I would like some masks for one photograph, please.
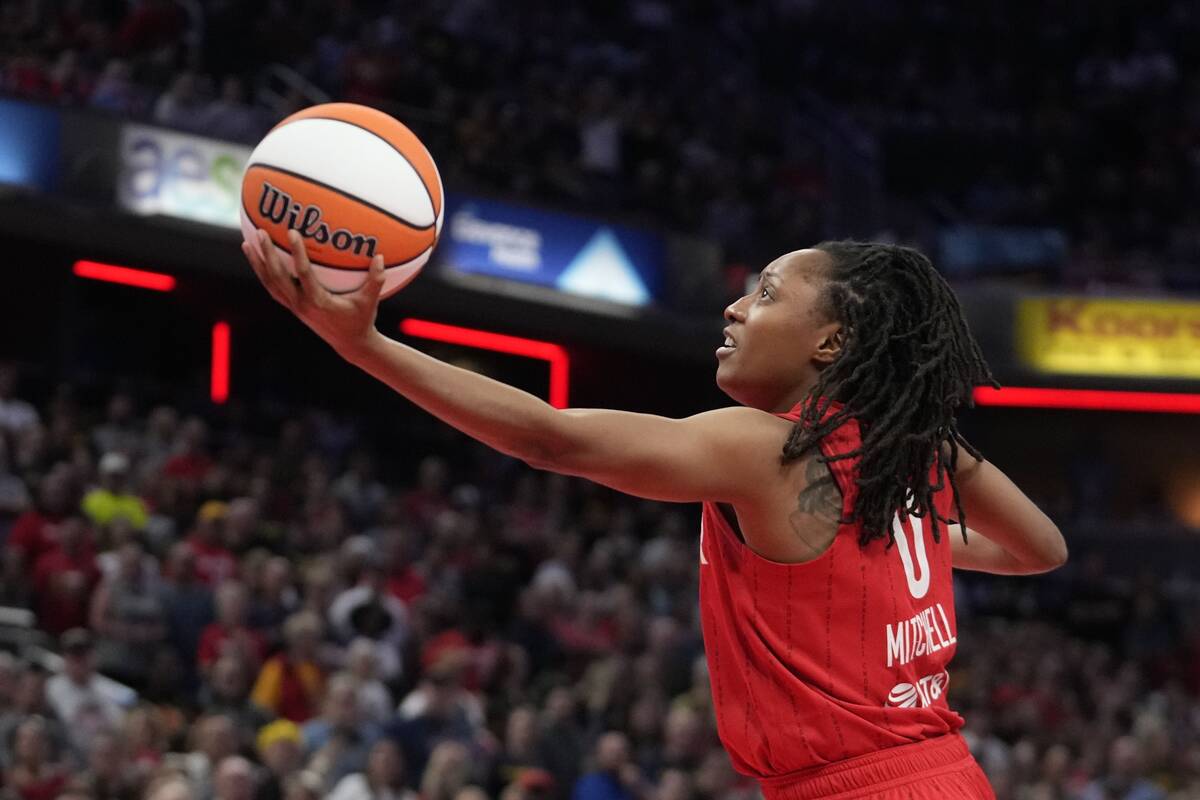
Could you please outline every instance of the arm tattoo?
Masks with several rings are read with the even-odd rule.
[[[829,467],[820,461],[816,453],[805,459],[805,484],[798,494],[796,508],[789,517],[793,532],[817,554],[825,550],[835,535],[842,516],[842,495]]]

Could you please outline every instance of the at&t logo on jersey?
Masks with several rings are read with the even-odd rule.
[[[945,694],[949,681],[948,672],[943,671],[937,674],[921,677],[915,684],[904,682],[897,684],[888,694],[887,705],[903,708],[922,707],[929,706]]]

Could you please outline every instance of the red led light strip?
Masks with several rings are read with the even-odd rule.
[[[1147,412],[1164,413],[1200,414],[1200,394],[1036,388],[1022,387],[1008,387],[998,390],[988,387],[977,387],[974,391],[975,402],[981,406],[989,406]]]
[[[502,353],[543,360],[549,363],[550,377],[549,403],[556,408],[567,408],[569,389],[569,356],[564,348],[554,343],[523,338],[474,329],[409,318],[400,322],[400,331],[406,335]]]
[[[231,341],[230,328],[229,324],[225,322],[217,322],[212,328],[212,348],[210,390],[211,399],[214,403],[221,404],[225,403],[229,398]]]
[[[73,273],[79,277],[164,292],[172,291],[176,284],[175,278],[170,275],[84,260],[74,262]]]

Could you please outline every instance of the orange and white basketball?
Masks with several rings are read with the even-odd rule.
[[[380,252],[385,260],[384,297],[397,291],[414,278],[429,259],[440,234],[444,210],[443,191],[438,169],[427,149],[407,127],[383,112],[357,104],[333,103],[311,107],[288,117],[270,131],[252,152],[243,176],[241,226],[248,242],[253,239],[255,229],[265,230],[290,266],[291,258],[287,229],[297,229],[303,237],[317,279],[332,292],[345,293],[362,286],[371,257]]]

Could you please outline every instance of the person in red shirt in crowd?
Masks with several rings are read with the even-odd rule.
[[[69,774],[64,765],[54,762],[45,721],[37,716],[25,720],[17,729],[14,736],[12,762],[4,777],[13,792],[13,796],[21,800],[54,800],[67,781]]]
[[[216,621],[206,626],[202,633],[197,653],[197,665],[202,672],[206,672],[217,660],[229,650],[238,650],[241,658],[257,669],[266,655],[266,642],[261,634],[247,625],[249,602],[249,594],[246,586],[235,580],[226,580],[217,587],[215,594]]]
[[[421,461],[418,468],[417,486],[403,495],[402,507],[406,517],[414,522],[427,528],[432,525],[434,519],[442,512],[451,508],[447,490],[448,476],[448,469],[444,460],[434,456],[428,456]]]
[[[52,549],[56,545],[55,527],[70,514],[75,498],[68,469],[53,469],[40,482],[36,506],[27,510],[15,520],[6,543],[6,561],[15,571],[12,575],[18,579],[32,567],[39,557]]]
[[[388,593],[402,601],[407,606],[427,592],[427,582],[424,576],[413,563],[412,554],[403,534],[399,532],[390,532],[383,537],[382,546],[385,562],[388,566],[386,585]]]
[[[199,418],[193,417],[185,421],[180,430],[178,451],[166,461],[163,467],[163,474],[169,477],[176,478],[195,483],[201,482],[215,465],[206,450],[207,430],[205,423]]]
[[[181,5],[169,0],[148,0],[134,5],[116,32],[116,42],[120,51],[124,53],[143,53],[179,43],[187,25],[187,16]]]
[[[221,501],[212,500],[203,504],[198,511],[194,528],[187,540],[194,556],[196,572],[201,581],[210,586],[216,586],[236,573],[237,563],[232,552],[227,547],[224,540],[224,521],[227,511],[227,504]]]
[[[79,516],[70,516],[56,526],[58,543],[52,549],[40,556],[34,566],[33,580],[36,608],[40,627],[53,634],[60,634],[71,628],[87,627],[90,595],[100,580],[100,572],[97,566],[91,532],[85,519]]]

